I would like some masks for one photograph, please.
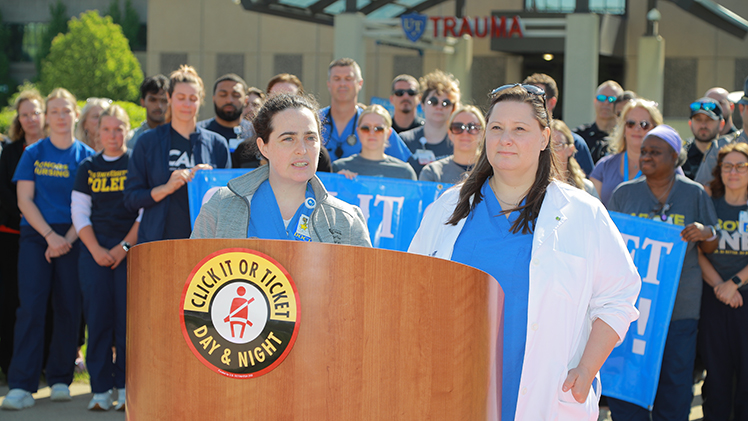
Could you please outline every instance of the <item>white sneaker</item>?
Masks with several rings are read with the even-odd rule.
[[[118,402],[116,406],[115,405],[115,410],[120,411],[124,411],[125,409],[126,397],[126,388],[123,388],[118,390]]]
[[[96,393],[91,400],[88,405],[88,410],[107,411],[112,408],[113,400],[112,398],[113,392],[111,389],[109,391],[102,393]]]
[[[70,393],[68,385],[62,383],[58,383],[53,385],[52,384],[50,398],[51,401],[60,402],[70,401],[72,399]]]
[[[30,392],[17,388],[15,388],[10,390],[8,394],[6,395],[2,404],[2,409],[13,410],[21,410],[32,406],[36,403]]]

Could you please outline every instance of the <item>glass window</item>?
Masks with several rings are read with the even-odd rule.
[[[570,13],[575,11],[577,0],[525,0],[525,7],[527,11],[551,13]],[[590,11],[603,14],[625,14],[626,10],[626,0],[588,0]]]

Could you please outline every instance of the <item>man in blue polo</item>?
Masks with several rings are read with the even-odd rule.
[[[357,104],[358,95],[363,85],[363,81],[359,65],[353,60],[349,58],[343,58],[334,61],[329,65],[327,86],[331,96],[331,105],[320,110],[320,119],[322,123],[322,130],[323,144],[329,152],[332,161],[361,152],[361,145],[356,133],[358,118],[362,110]],[[407,162],[411,154],[409,150],[397,133],[393,131],[388,140],[389,144],[384,153]]]

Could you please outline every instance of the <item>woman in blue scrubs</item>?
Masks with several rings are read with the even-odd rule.
[[[502,375],[501,420],[555,419],[560,420],[597,420],[600,391],[598,371],[615,345],[623,339],[630,324],[638,315],[634,305],[641,283],[621,236],[600,202],[581,190],[560,181],[550,142],[551,132],[544,91],[532,85],[505,85],[493,91],[483,143],[478,161],[465,182],[446,192],[430,207],[408,251],[454,260],[486,271],[500,283],[505,295]]]
[[[316,174],[320,146],[320,122],[317,111],[317,104],[312,97],[281,94],[272,97],[263,105],[253,123],[257,138],[256,145],[268,164],[230,181],[227,186],[218,190],[208,202],[204,204],[196,220],[191,238],[254,238],[321,242],[365,246],[371,247],[368,230],[361,209],[330,196]]]
[[[23,216],[20,227],[19,271],[19,301],[14,336],[14,348],[8,376],[9,391],[1,406],[6,409],[20,410],[34,405],[32,394],[37,391],[42,367],[45,319],[48,302],[51,296],[53,312],[53,327],[49,355],[45,369],[47,383],[51,386],[50,401],[71,401],[69,385],[72,381],[81,313],[81,294],[78,279],[78,264],[79,246],[78,237],[72,224],[70,205],[76,171],[81,161],[94,154],[94,150],[74,138],[73,127],[79,113],[75,97],[64,88],[56,88],[47,96],[45,119],[49,129],[49,136],[27,147],[21,156],[13,180],[17,185],[18,206]]]

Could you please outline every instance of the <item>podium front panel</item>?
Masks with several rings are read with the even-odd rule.
[[[293,241],[216,239],[161,241],[134,246],[128,255],[127,331],[127,417],[132,420],[189,419],[341,420],[476,420],[497,419],[500,405],[501,345],[503,294],[496,280],[479,270],[445,260],[386,250]],[[299,299],[298,335],[289,356],[273,370],[257,378],[239,379],[227,377],[208,368],[192,352],[182,333],[180,305],[185,284],[192,270],[211,253],[228,248],[244,248],[264,253],[282,265],[295,281]]]

